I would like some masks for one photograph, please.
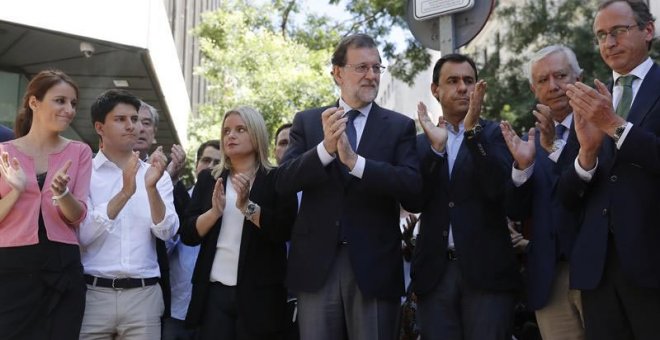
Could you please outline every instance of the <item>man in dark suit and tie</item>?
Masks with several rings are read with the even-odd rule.
[[[415,149],[415,123],[409,118],[374,104],[383,67],[377,46],[372,38],[363,34],[354,34],[342,39],[332,57],[332,75],[340,90],[340,98],[335,106],[318,108],[296,113],[290,133],[290,146],[286,152],[277,183],[278,190],[287,193],[303,191],[299,214],[294,225],[288,265],[287,287],[298,294],[298,312],[301,340],[312,340],[358,339],[395,339],[400,297],[404,294],[399,217],[399,203],[417,199],[421,183]]]
[[[658,339],[660,332],[660,228],[659,219],[660,198],[660,67],[649,58],[649,51],[655,32],[654,20],[645,1],[631,0],[608,0],[600,5],[595,17],[593,26],[602,59],[612,70],[613,82],[612,95],[605,84],[596,80],[594,89],[580,82],[568,86],[567,94],[575,114],[575,127],[580,149],[572,170],[563,174],[558,187],[564,202],[571,207],[581,209],[584,216],[571,258],[571,283],[573,287],[582,290],[582,295],[587,339]]]
[[[569,288],[569,260],[580,220],[579,214],[564,207],[556,190],[560,174],[571,169],[579,147],[572,124],[573,114],[565,93],[567,84],[573,84],[581,79],[582,70],[573,51],[563,45],[551,45],[540,50],[532,56],[526,68],[531,89],[539,103],[534,114],[538,118],[537,128],[530,129],[527,141],[521,140],[506,121],[501,124],[502,132],[515,162],[512,169],[511,181],[507,187],[507,212],[510,218],[520,221],[531,218],[532,226],[531,239],[526,249],[528,282],[528,306],[535,311],[540,332],[544,340],[584,340],[584,332],[580,291]]]
[[[420,227],[412,262],[412,287],[418,298],[418,319],[423,339],[471,340],[510,339],[515,292],[520,286],[518,269],[507,225],[504,206],[505,184],[509,176],[512,160],[497,123],[479,118],[486,83],[482,81],[477,82],[477,69],[471,58],[459,54],[449,54],[439,59],[434,66],[431,91],[443,108],[443,117],[437,127],[432,123],[422,102],[418,107],[419,118],[425,133],[418,137],[417,150],[421,159],[420,169],[423,180],[423,201],[412,210],[421,212]]]

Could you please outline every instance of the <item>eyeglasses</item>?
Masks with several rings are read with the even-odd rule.
[[[385,71],[386,67],[379,64],[372,65],[364,64],[347,64],[342,67],[345,67],[352,68],[356,73],[365,74],[371,69],[372,70],[374,74],[381,74]]]
[[[201,163],[207,164],[211,163],[214,165],[218,165],[220,161],[222,160],[209,157],[202,157],[200,160]]]
[[[622,36],[628,33],[630,29],[630,28],[635,27],[640,25],[637,24],[633,24],[635,25],[620,26],[616,26],[612,28],[609,32],[602,31],[596,32],[596,37],[597,43],[602,43],[606,41],[608,36],[612,36],[615,40],[620,36]]]

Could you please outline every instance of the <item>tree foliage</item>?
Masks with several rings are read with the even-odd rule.
[[[241,105],[253,106],[263,114],[271,135],[279,125],[291,119],[293,113],[300,110],[329,103],[334,97],[334,84],[329,73],[329,62],[331,51],[326,48],[318,48],[312,49],[294,39],[287,39],[279,27],[272,14],[278,10],[278,2],[259,5],[243,0],[224,1],[218,10],[205,14],[201,24],[194,30],[200,39],[200,48],[204,58],[200,71],[209,82],[208,93],[210,102],[202,107],[197,118],[191,121],[190,133],[193,146],[212,138],[219,138],[221,121],[224,112]]]

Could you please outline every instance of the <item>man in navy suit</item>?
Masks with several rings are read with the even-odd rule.
[[[302,340],[326,340],[344,339],[347,334],[350,339],[395,339],[400,298],[404,293],[403,269],[399,223],[399,203],[415,199],[419,195],[421,183],[415,149],[415,125],[413,120],[398,113],[380,107],[373,102],[378,92],[380,75],[384,69],[376,44],[372,38],[363,34],[355,34],[342,39],[332,57],[332,75],[340,90],[338,104],[297,113],[290,131],[290,145],[284,156],[277,183],[278,191],[289,193],[303,191],[299,212],[292,233],[287,282],[289,289],[297,293],[300,334]]]
[[[421,159],[420,169],[423,180],[422,202],[411,211],[421,211],[419,232],[413,257],[411,274],[413,291],[418,295],[418,319],[423,339],[471,340],[510,339],[515,292],[520,288],[518,269],[508,229],[504,206],[505,184],[510,172],[512,160],[497,123],[478,118],[486,86],[484,81],[477,82],[477,71],[474,62],[469,57],[457,54],[449,54],[439,59],[434,66],[431,91],[443,108],[443,117],[437,127],[432,123],[422,102],[418,107],[419,118],[425,133],[418,137],[417,150]]]
[[[612,95],[604,83],[596,80],[594,89],[580,82],[568,86],[567,94],[575,114],[575,128],[580,148],[572,170],[563,174],[558,187],[565,203],[574,208],[581,208],[584,216],[571,258],[571,283],[573,287],[582,290],[582,295],[587,339],[658,339],[660,334],[660,227],[658,220],[660,198],[660,67],[649,58],[649,50],[655,33],[654,20],[645,1],[633,0],[609,0],[600,5],[595,17],[593,26],[602,59],[612,70],[613,82]]]
[[[3,142],[11,140],[15,138],[14,133],[12,130],[5,126],[0,124],[0,142]]]
[[[521,221],[531,217],[532,225],[531,239],[527,247],[528,306],[535,311],[541,335],[544,340],[584,340],[584,332],[580,292],[569,288],[569,261],[579,222],[579,214],[565,208],[556,190],[560,174],[571,169],[579,147],[572,125],[573,115],[568,98],[565,93],[567,84],[573,84],[581,79],[582,70],[573,51],[563,45],[551,45],[540,50],[531,57],[526,69],[531,89],[539,103],[533,114],[538,118],[537,127],[529,130],[528,141],[521,140],[507,122],[502,122],[501,127],[507,145],[514,159],[511,181],[507,188],[507,212],[510,218]]]

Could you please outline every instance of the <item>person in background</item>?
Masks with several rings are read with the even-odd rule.
[[[486,87],[484,80],[479,81],[475,62],[467,56],[457,54],[444,55],[435,63],[430,90],[442,107],[443,117],[437,125],[432,122],[423,103],[418,104],[419,121],[425,133],[418,136],[417,150],[421,161],[420,168],[424,182],[422,199],[412,212],[421,212],[419,231],[413,257],[411,274],[413,290],[417,296],[418,320],[422,339],[511,340],[515,295],[521,286],[518,266],[510,238],[504,206],[505,186],[512,160],[497,123],[479,118]]]
[[[527,142],[518,137],[509,123],[502,122],[501,129],[514,160],[510,182],[507,186],[507,213],[510,218],[521,221],[531,218],[531,237],[526,250],[527,259],[526,264],[528,305],[535,313],[540,332],[544,340],[584,340],[584,331],[580,291],[569,288],[569,263],[580,220],[579,214],[565,208],[557,191],[557,185],[561,173],[573,167],[573,162],[578,153],[579,146],[573,126],[573,110],[566,95],[566,86],[580,81],[582,72],[573,50],[561,45],[551,45],[540,50],[531,57],[526,69],[531,89],[539,103],[534,114],[538,120],[536,129],[530,129]],[[521,235],[512,229],[514,244],[524,242]]]
[[[286,268],[286,252],[285,241],[289,238],[291,226],[296,214],[296,195],[278,195],[275,190],[276,169],[272,168],[268,159],[269,140],[265,123],[260,113],[255,109],[243,106],[227,111],[222,119],[221,140],[221,163],[210,170],[200,172],[190,203],[187,208],[180,237],[184,243],[191,246],[201,245],[192,280],[193,284],[192,296],[186,319],[187,327],[199,327],[199,339],[282,339],[288,326],[286,308],[287,293],[284,283]]]
[[[141,124],[138,133],[137,141],[133,149],[139,152],[139,156],[142,161],[149,162],[149,152],[156,141],[157,128],[160,120],[158,111],[152,106],[141,100],[140,108],[138,111],[138,118]],[[181,146],[177,144],[172,144],[170,156],[171,160],[168,164],[166,170],[170,177],[174,186],[174,203],[177,214],[185,209],[185,205],[189,198],[184,185],[179,179],[180,174],[185,164],[186,157],[185,152]],[[158,262],[161,275],[159,283],[163,291],[163,296],[165,308],[164,318],[168,317],[171,309],[171,292],[169,262],[167,247],[164,241],[156,238],[156,246]]]
[[[658,339],[660,332],[660,231],[658,225],[658,214],[660,183],[660,66],[648,56],[655,33],[654,19],[645,0],[609,0],[601,3],[594,18],[593,29],[602,59],[612,70],[612,84],[610,88],[596,79],[594,89],[581,82],[567,86],[569,102],[575,113],[575,128],[580,147],[572,168],[561,175],[558,190],[564,204],[580,212],[582,220],[571,258],[570,277],[572,288],[581,289],[586,338],[592,340]]]
[[[278,165],[280,165],[282,161],[285,152],[288,148],[290,141],[289,136],[289,132],[292,125],[291,123],[285,123],[278,128],[275,135],[275,158]]]
[[[139,99],[128,92],[120,90],[107,90],[92,103],[91,116],[94,127],[102,142],[102,147],[93,159],[92,174],[88,204],[90,212],[78,231],[87,287],[87,298],[80,339],[159,339],[161,335],[161,317],[164,311],[163,293],[159,284],[160,270],[156,253],[156,239],[166,241],[176,234],[179,224],[173,204],[171,176],[165,174],[166,159],[160,146],[149,158],[150,164],[140,160],[138,152],[133,151],[141,125],[138,119]]]
[[[71,78],[61,71],[47,70],[36,74],[28,84],[15,125],[17,139],[0,144],[0,339],[78,339],[85,305],[85,285],[76,231],[87,214],[86,202],[90,183],[92,151],[87,144],[65,138],[60,135],[75,117],[78,99],[78,88]]]
[[[191,340],[196,339],[196,329],[185,329],[185,320],[192,293],[192,281],[193,270],[199,251],[199,246],[188,246],[182,243],[178,234],[166,242],[169,260],[171,291],[171,310],[168,317],[163,319],[163,333],[162,340]],[[197,178],[202,170],[210,169],[219,164],[221,160],[220,144],[219,140],[210,140],[201,144],[197,150],[195,168],[195,174]],[[179,186],[175,186],[174,195],[186,196],[181,198],[183,211],[174,203],[181,222],[184,218],[185,208],[189,202],[192,193],[194,189],[194,184],[188,191],[178,192]]]

